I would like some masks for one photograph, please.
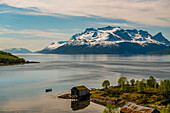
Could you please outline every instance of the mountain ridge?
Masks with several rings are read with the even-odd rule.
[[[5,49],[0,50],[6,52],[11,53],[33,53],[31,51],[25,48],[9,48]]]
[[[127,54],[125,53],[133,54],[130,49],[134,50],[134,54],[146,53],[151,51],[160,50],[164,49],[169,48],[170,42],[163,36],[161,32],[153,36],[146,31],[133,29],[133,30],[128,29],[126,30],[122,29],[119,27],[114,27],[108,26],[106,27],[100,28],[94,29],[96,28],[86,28],[85,31],[76,34],[71,37],[70,40],[61,42],[59,41],[55,42],[43,49],[40,53],[47,53],[72,54],[85,54],[83,53],[92,54],[100,54],[105,53],[112,54],[116,53],[117,54]]]

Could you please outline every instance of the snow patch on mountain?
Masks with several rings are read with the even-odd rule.
[[[1,51],[7,52],[10,53],[33,53],[29,50],[24,48],[10,48],[6,49],[2,49]]]
[[[64,45],[67,41],[55,41],[53,42],[48,46],[44,49],[53,50],[59,47]]]

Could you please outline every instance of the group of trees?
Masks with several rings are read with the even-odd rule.
[[[170,80],[166,79],[161,81],[160,82],[159,84],[153,76],[151,76],[147,79],[138,80],[132,79],[128,81],[128,79],[124,76],[123,76],[118,79],[118,85],[116,86],[110,86],[110,84],[109,80],[104,80],[102,84],[102,87],[106,88],[100,90],[103,91],[100,95],[106,98],[120,99],[128,101],[137,103],[138,104],[149,104],[147,103],[158,105],[166,105],[167,107],[160,109],[161,113],[170,113],[169,111],[170,109],[169,99],[170,91]],[[108,103],[103,113],[117,113],[114,105],[110,103]]]
[[[136,80],[136,81],[133,79],[130,80],[130,85],[129,82],[126,77],[123,76],[119,78],[118,81],[118,87],[120,87],[120,90],[123,92],[127,92],[131,91],[131,88],[135,88],[136,89],[138,93],[143,93],[146,89],[150,89],[151,88],[157,90],[162,94],[165,96],[168,96],[168,92],[170,92],[170,80],[166,79],[160,82],[160,86],[156,81],[156,79],[152,76],[150,76],[147,80],[143,79],[140,81]],[[106,90],[110,85],[110,84],[109,80],[104,80],[102,84],[102,88],[103,86]]]
[[[166,80],[161,81],[159,87],[158,88],[160,92],[166,96],[168,96],[168,92],[170,92],[170,80],[166,79]]]

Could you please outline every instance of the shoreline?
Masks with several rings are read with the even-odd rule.
[[[25,64],[30,64],[35,63],[39,63],[41,62],[33,61],[27,61],[24,63],[12,63],[10,64],[0,63],[0,66],[6,66],[15,65],[19,65],[22,64],[20,65]]]
[[[105,106],[107,105],[107,103],[111,102],[116,105],[119,106],[121,106],[125,104],[126,102],[122,100],[116,100],[104,98],[106,99],[103,98],[100,98],[90,97],[90,99],[89,100],[94,103]],[[67,94],[63,94],[56,97],[58,98],[65,99],[72,99],[71,96],[71,94],[69,93],[65,93]]]
[[[151,104],[147,103],[149,104],[137,104],[137,103],[133,101],[129,101],[120,99],[107,98],[101,97],[90,97],[90,102],[92,102],[96,104],[102,105],[102,106],[106,107],[109,102],[110,104],[110,102],[118,108],[118,107],[122,107],[123,106],[127,103],[129,102],[139,105],[146,107],[150,107],[155,108],[155,105],[150,103]],[[69,93],[65,93],[67,94],[62,94],[57,96],[57,98],[64,99],[72,99],[71,96],[71,94]],[[158,108],[160,110],[166,107],[165,105],[157,105],[156,108]],[[77,101],[79,101],[78,99]]]

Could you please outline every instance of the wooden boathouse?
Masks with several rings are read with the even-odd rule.
[[[90,98],[90,90],[86,87],[84,85],[82,86],[77,86],[72,88],[71,91],[71,95],[72,99],[85,100],[89,100]]]

